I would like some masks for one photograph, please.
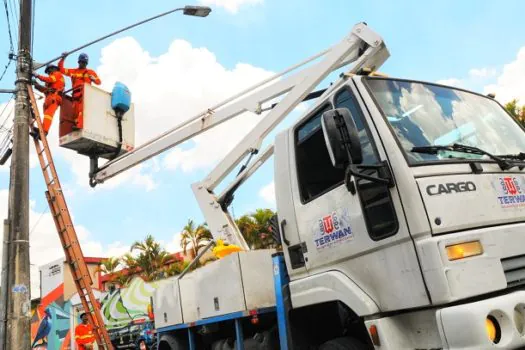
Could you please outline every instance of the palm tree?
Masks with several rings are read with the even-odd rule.
[[[100,265],[97,268],[97,272],[99,272],[106,275],[112,275],[116,272],[118,267],[120,263],[120,259],[116,257],[111,257],[101,261]]]
[[[123,260],[129,269],[133,272],[140,271],[139,273],[145,281],[153,281],[164,277],[164,266],[168,263],[172,256],[150,235],[147,235],[144,241],[137,241],[133,243],[130,249],[130,253],[124,255]],[[138,251],[138,255],[134,257],[131,253],[134,251]]]
[[[257,239],[257,226],[253,218],[249,214],[245,214],[240,217],[235,221],[239,229],[250,249],[253,249],[256,243]]]
[[[256,209],[255,212],[241,216],[236,222],[247,243],[251,249],[260,249],[277,247],[270,231],[270,220],[275,213],[270,209]]]
[[[181,234],[181,246],[183,249],[184,256],[188,254],[188,249],[191,248],[189,254],[192,259],[196,257],[200,249],[206,246],[207,243],[213,239],[210,231],[207,227],[206,223],[196,226],[195,225],[194,221],[190,219],[186,225],[185,225]]]

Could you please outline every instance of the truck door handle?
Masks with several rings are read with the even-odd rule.
[[[290,245],[290,243],[288,239],[286,237],[284,227],[286,225],[286,221],[287,220],[283,219],[280,224],[281,228],[282,236],[284,243],[286,243],[286,245]]]

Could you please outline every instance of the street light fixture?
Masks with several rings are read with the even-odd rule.
[[[195,16],[200,17],[204,17],[208,16],[211,11],[211,8],[204,6],[194,6],[188,5],[184,7],[183,12],[184,15]]]
[[[177,8],[160,14],[149,18],[126,27],[99,38],[81,46],[73,50],[67,52],[68,55],[75,52],[115,35],[145,23],[153,20],[167,15],[177,11],[183,11],[184,15],[199,17],[204,17],[208,16],[211,11],[211,8],[204,6],[194,6],[188,5],[183,8]],[[59,56],[55,58],[44,63],[38,63],[33,60],[33,70],[35,71],[61,58],[63,56]]]

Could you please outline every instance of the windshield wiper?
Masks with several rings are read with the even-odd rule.
[[[521,152],[517,154],[498,155],[496,156],[500,158],[516,160],[525,161],[525,153]]]
[[[491,154],[481,149],[476,147],[459,144],[455,143],[457,144],[447,145],[421,146],[412,148],[411,152],[419,153],[432,154],[438,154],[439,151],[452,151],[470,154],[485,155],[494,160],[499,166],[501,170],[508,170],[517,165],[511,163],[504,159],[506,157],[496,156]]]

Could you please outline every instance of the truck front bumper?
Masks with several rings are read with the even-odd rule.
[[[436,310],[436,318],[437,324],[444,349],[517,349],[525,347],[525,291],[518,291],[508,294],[479,301]],[[490,340],[487,328],[487,317],[497,326],[491,330],[496,332],[497,338],[494,342]]]

